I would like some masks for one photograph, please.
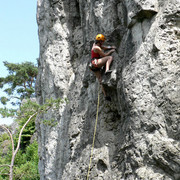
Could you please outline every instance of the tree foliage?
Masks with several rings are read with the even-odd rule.
[[[19,127],[16,135],[13,138],[12,134],[6,126],[0,125],[0,126],[8,132],[9,132],[11,144],[9,147],[9,150],[5,156],[2,154],[2,157],[0,161],[0,175],[1,173],[0,180],[1,180],[1,178],[5,179],[9,175],[10,179],[12,180],[14,176],[15,179],[34,180],[39,179],[38,168],[38,158],[37,149],[38,149],[36,140],[32,143],[34,144],[30,144],[30,140],[35,130],[35,119],[37,115],[43,113],[48,113],[51,109],[54,112],[60,108],[61,104],[68,100],[65,99],[65,101],[59,98],[55,100],[51,99],[47,100],[45,104],[44,105],[40,105],[36,103],[36,102],[29,99],[24,102],[20,107],[20,109],[18,113],[17,114],[17,121],[19,125]],[[46,120],[45,123],[46,125],[53,126],[57,124],[56,120]],[[8,140],[7,136],[2,136],[2,138],[0,138],[0,143],[4,141],[3,140],[7,139]],[[10,169],[9,173],[7,168],[11,168]],[[3,169],[5,166],[5,170]],[[44,123],[44,121],[41,122]],[[2,163],[2,168],[1,166]]]
[[[0,88],[6,93],[6,97],[0,97],[0,102],[5,105],[10,101],[14,105],[21,105],[16,109],[10,109],[6,107],[0,109],[0,114],[4,117],[11,117],[15,118],[19,126],[16,132],[13,136],[8,127],[4,127],[8,133],[0,136],[0,156],[1,154],[0,163],[0,179],[12,179],[14,174],[14,179],[25,179],[34,180],[39,179],[38,166],[38,147],[36,139],[31,145],[30,140],[33,135],[35,131],[35,117],[39,112],[40,106],[36,103],[28,98],[35,97],[35,85],[36,77],[38,72],[38,68],[34,64],[30,62],[26,62],[19,64],[4,62],[4,63],[9,73],[6,77],[0,77]],[[1,129],[4,126],[0,125]]]
[[[14,174],[15,179],[27,180],[39,180],[40,178],[38,170],[38,163],[39,159],[38,154],[38,145],[37,141],[34,141],[33,143],[26,147],[25,152],[19,151],[15,161],[15,165]]]
[[[9,101],[13,98],[17,98],[17,102],[11,102],[13,105],[20,104],[21,100],[26,98],[30,98],[34,96],[35,90],[34,86],[35,86],[36,77],[38,72],[38,68],[33,63],[29,62],[24,62],[20,64],[18,63],[9,63],[7,61],[3,62],[9,73],[6,77],[0,77],[0,88],[3,88],[3,90],[7,95],[7,97],[1,97],[1,103],[5,105]]]
[[[8,127],[0,125],[1,128],[5,129],[9,133],[7,134],[0,135],[0,180],[4,179],[31,180],[36,180],[40,179],[38,171],[38,145],[36,140],[33,141],[33,143],[30,143],[31,139],[35,132],[35,120],[37,115],[43,113],[47,113],[51,110],[55,111],[59,109],[61,104],[68,101],[67,100],[57,99],[58,100],[49,99],[42,105],[37,104],[35,100],[33,102],[32,98],[35,94],[35,82],[38,71],[37,67],[31,63],[27,62],[20,64],[16,64],[12,63],[4,62],[4,64],[7,68],[9,72],[8,76],[0,78],[0,88],[2,88],[7,95],[6,97],[1,97],[0,99],[1,103],[5,105],[9,101],[13,99],[11,98],[15,98],[19,101],[15,102],[14,99],[12,103],[13,105],[19,104],[18,110],[10,109],[6,108],[0,108],[0,114],[4,117],[14,117],[19,126],[16,132],[16,134],[12,134]],[[56,127],[57,121],[53,119],[49,120],[44,120],[39,123],[43,123],[47,126]],[[4,152],[3,145],[7,141],[6,152]]]

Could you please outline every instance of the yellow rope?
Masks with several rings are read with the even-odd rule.
[[[94,133],[92,146],[90,158],[89,166],[87,176],[87,180],[89,179],[90,170],[91,166],[92,158],[94,147],[96,133],[98,118],[99,105],[100,93],[100,87],[98,90],[98,101],[97,108],[96,119]]]

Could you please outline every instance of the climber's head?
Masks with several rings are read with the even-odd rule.
[[[96,37],[96,44],[99,43],[101,44],[102,43],[105,41],[105,36],[102,34],[98,34]]]

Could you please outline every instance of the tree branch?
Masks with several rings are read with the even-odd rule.
[[[11,139],[12,147],[12,156],[14,153],[14,141],[12,135],[13,134],[9,131],[10,130],[3,125],[0,125],[0,127],[1,127],[8,132],[9,135]]]
[[[24,129],[31,119],[39,113],[38,112],[34,113],[33,115],[31,115],[22,128],[19,135],[18,144],[14,153],[14,157],[19,149],[21,140],[22,133]]]
[[[15,151],[14,152],[11,160],[10,171],[9,177],[11,177],[8,179],[12,180],[13,178],[13,169],[15,157],[20,147],[20,144],[23,131],[26,126],[32,118],[38,114],[38,112],[35,113],[29,117],[29,118],[26,122],[21,129],[19,134],[18,143]]]
[[[0,165],[0,167],[10,167],[10,165],[6,164],[2,165]]]
[[[24,87],[26,90],[26,81],[24,81]]]
[[[12,96],[9,98],[13,98],[20,99],[20,98],[16,96]]]
[[[30,86],[31,88],[34,80],[34,77],[31,77],[31,82]]]
[[[4,175],[9,176],[9,174],[5,173],[0,173],[0,175]]]

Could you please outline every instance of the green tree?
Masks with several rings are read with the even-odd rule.
[[[0,97],[0,101],[3,105],[7,105],[7,102],[11,102],[11,104],[16,105],[15,109],[11,109],[7,108],[9,106],[4,106],[4,108],[0,108],[0,113],[3,117],[7,117],[11,116],[18,122],[19,126],[18,131],[17,129],[17,134],[13,136],[10,130],[5,126],[0,126],[8,132],[10,139],[9,137],[9,142],[11,142],[10,148],[6,155],[2,154],[0,162],[0,175],[1,173],[0,179],[2,178],[4,179],[8,174],[10,179],[12,179],[13,173],[13,164],[17,165],[15,169],[21,171],[20,165],[25,164],[27,160],[25,153],[29,146],[31,146],[30,141],[31,137],[35,131],[35,118],[38,112],[39,113],[41,112],[37,109],[41,107],[27,99],[29,99],[35,96],[35,83],[38,70],[37,66],[30,62],[24,62],[20,64],[18,62],[17,64],[13,63],[9,63],[5,61],[4,64],[8,71],[8,75],[5,77],[0,77],[0,87],[7,95],[3,97]],[[35,168],[34,171],[38,171],[38,163],[28,163],[26,167],[31,165]],[[26,102],[22,104],[22,100],[26,100],[27,98]],[[17,161],[14,160],[17,155]],[[36,150],[34,153],[37,153],[37,145]],[[19,158],[22,161],[18,161]],[[17,105],[22,105],[18,107]],[[14,174],[17,171],[15,170]]]
[[[28,100],[24,103],[22,105],[17,115],[17,117],[18,121],[22,123],[22,126],[20,126],[18,136],[19,137],[14,139],[12,134],[8,127],[4,126],[5,125],[0,125],[0,128],[3,128],[8,134],[10,138],[11,144],[11,151],[9,151],[13,154],[11,155],[8,154],[6,161],[2,161],[7,163],[0,165],[0,175],[6,176],[7,175],[9,176],[9,180],[13,180],[14,173],[18,180],[19,179],[33,179],[33,180],[37,179],[38,173],[37,172],[37,163],[38,159],[37,154],[31,155],[34,153],[31,153],[36,151],[34,150],[38,148],[36,144],[27,146],[24,149],[25,155],[20,155],[22,154],[22,150],[20,149],[22,141],[23,133],[24,130],[30,122],[34,120],[38,114],[44,113],[48,113],[51,108],[54,111],[59,110],[61,104],[64,103],[64,100],[60,99],[55,100],[51,99],[49,99],[44,105],[40,105],[35,102]],[[49,121],[42,122],[44,123],[52,126],[56,125],[56,121],[49,120]],[[29,174],[33,175],[32,173],[36,174],[37,176],[32,176],[32,178],[27,178],[25,177]],[[27,173],[23,172],[26,171],[30,168],[33,168]],[[2,171],[1,172],[1,168],[6,168],[5,170],[6,172]],[[9,173],[8,171],[7,173],[7,168],[9,168]],[[6,162],[10,162],[10,164],[9,164]],[[19,165],[18,167],[14,165]],[[23,177],[22,176],[21,178],[22,174],[24,174]],[[16,156],[17,160],[15,161]],[[11,159],[8,158],[11,157]],[[14,171],[15,168],[15,173]]]
[[[64,102],[60,99],[55,100],[49,99],[44,105],[40,105],[33,101],[32,102],[32,97],[34,97],[35,93],[34,87],[37,74],[37,67],[31,63],[28,62],[20,64],[16,64],[5,62],[4,61],[4,65],[8,68],[9,74],[6,78],[0,77],[0,88],[3,88],[5,93],[7,93],[7,97],[1,97],[0,100],[4,105],[13,98],[17,98],[18,103],[13,102],[11,103],[15,105],[19,103],[18,110],[5,108],[0,108],[0,114],[4,117],[14,117],[15,121],[17,121],[19,125],[17,132],[14,136],[7,126],[1,125],[0,124],[0,128],[2,128],[6,131],[9,136],[5,135],[0,139],[0,146],[5,140],[9,140],[9,151],[4,155],[1,150],[1,145],[0,148],[0,156],[1,154],[0,163],[0,179],[7,179],[8,175],[10,180],[14,179],[35,180],[39,179],[38,166],[38,152],[37,154],[38,146],[36,140],[30,145],[30,140],[35,131],[35,120],[37,115],[39,114],[48,112],[51,109],[55,110],[60,108],[60,104]],[[45,120],[41,122],[48,126],[54,126],[58,123],[54,120]]]
[[[24,62],[20,64],[18,63],[9,63],[6,61],[4,62],[3,62],[9,73],[6,77],[0,77],[0,87],[7,95],[6,97],[4,96],[0,98],[1,103],[5,105],[6,105],[7,102],[15,98],[17,100],[16,102],[12,101],[11,102],[13,105],[20,104],[22,100],[26,98],[30,98],[34,97],[35,93],[35,83],[38,70],[37,66],[30,62]]]

